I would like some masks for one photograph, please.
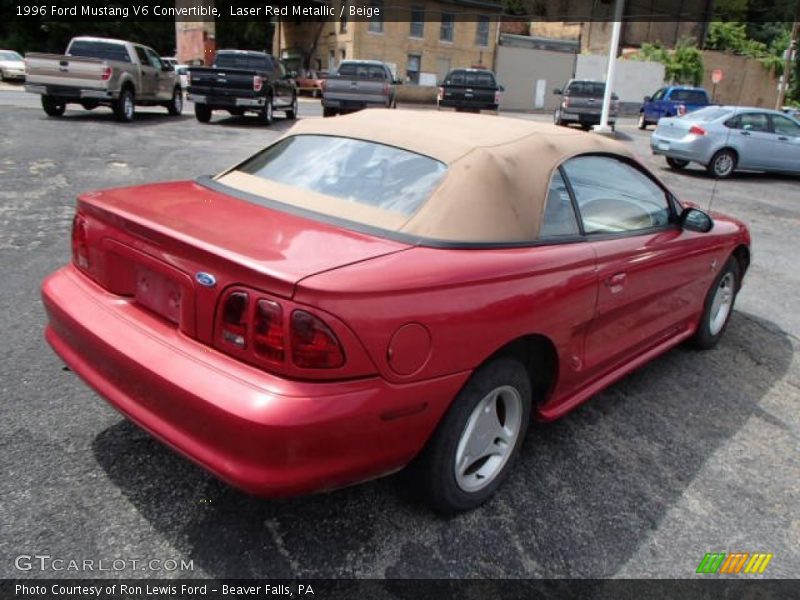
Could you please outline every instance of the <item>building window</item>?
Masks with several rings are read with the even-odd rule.
[[[424,7],[412,7],[411,11],[410,32],[410,37],[415,38],[424,38]]]
[[[488,16],[478,16],[476,24],[476,30],[475,45],[484,47],[488,46],[490,23]]]
[[[453,42],[454,36],[455,15],[452,13],[442,13],[440,31],[440,41]]]
[[[340,22],[339,29],[339,33],[346,33],[348,28],[348,26],[347,15],[343,13]]]
[[[421,55],[415,54],[409,54],[407,58],[407,66],[406,73],[408,82],[414,84],[419,84],[419,79],[421,63]]]
[[[340,61],[342,61],[346,60],[346,49],[341,49],[340,52]]]
[[[383,33],[384,29],[384,22],[383,18],[384,10],[384,0],[370,0],[370,7],[373,11],[373,16],[369,19],[368,31],[374,33]]]

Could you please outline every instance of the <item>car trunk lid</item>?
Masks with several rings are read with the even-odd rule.
[[[185,181],[93,192],[80,197],[73,238],[74,256],[76,244],[86,246],[86,264],[75,258],[76,265],[108,291],[121,296],[173,323],[186,334],[205,341],[211,341],[215,308],[221,292],[232,285],[245,285],[277,296],[291,298],[299,281],[311,275],[408,248],[404,244],[343,229],[322,222],[254,204],[210,189],[195,182]]]

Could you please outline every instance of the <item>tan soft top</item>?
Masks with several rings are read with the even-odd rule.
[[[361,139],[394,146],[434,158],[449,165],[447,174],[422,206],[410,216],[329,197],[233,170],[218,177],[219,182],[240,190],[321,213],[416,237],[462,242],[528,242],[537,238],[552,173],[566,158],[584,153],[601,152],[631,157],[630,152],[621,144],[597,135],[524,119],[436,111],[368,109],[347,116],[324,119],[303,119],[284,135],[326,135]]]

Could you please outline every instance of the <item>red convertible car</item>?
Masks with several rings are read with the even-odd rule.
[[[49,319],[45,337],[65,363],[126,417],[224,480],[248,492],[273,497],[331,489],[391,473],[408,465],[431,506],[443,512],[467,510],[486,500],[506,477],[532,418],[548,421],[560,417],[627,373],[687,339],[703,349],[714,346],[723,333],[749,262],[749,233],[741,222],[682,203],[617,142],[563,128],[504,117],[377,109],[340,118],[304,120],[264,150],[216,177],[86,193],[78,199],[72,234],[72,262],[46,279],[42,292]]]

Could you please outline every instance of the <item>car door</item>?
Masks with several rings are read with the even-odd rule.
[[[662,115],[659,108],[665,92],[665,88],[661,88],[654,93],[649,102],[646,103],[644,111],[646,120],[651,122],[656,123]]]
[[[141,46],[134,46],[140,66],[140,86],[136,91],[138,98],[149,100],[154,98],[156,94],[158,85],[158,73],[151,63],[145,48]]]
[[[274,76],[274,86],[276,98],[276,105],[283,106],[288,106],[292,103],[293,89],[294,85],[292,79],[288,77],[286,70],[283,64],[275,59],[272,64]]]
[[[677,205],[668,192],[635,162],[606,155],[584,155],[568,160],[562,167],[571,187],[585,236],[595,250],[598,285],[596,312],[586,337],[585,369],[588,376],[598,377],[667,340],[689,333],[700,313],[707,289],[712,280],[715,256],[702,234],[683,230],[677,223]]]
[[[774,138],[772,149],[772,157],[771,162],[775,170],[796,173],[800,172],[800,123],[782,115],[770,114]]]
[[[738,114],[732,122],[733,127],[729,135],[728,141],[736,149],[738,156],[737,167],[745,169],[763,169],[770,168],[773,145],[778,136],[772,133],[767,113],[750,111]]]
[[[155,51],[149,48],[144,48],[150,64],[154,69],[156,76],[156,85],[155,94],[157,99],[166,101],[172,97],[172,92],[174,87],[175,73],[173,69],[168,68],[166,64],[162,60]]]

